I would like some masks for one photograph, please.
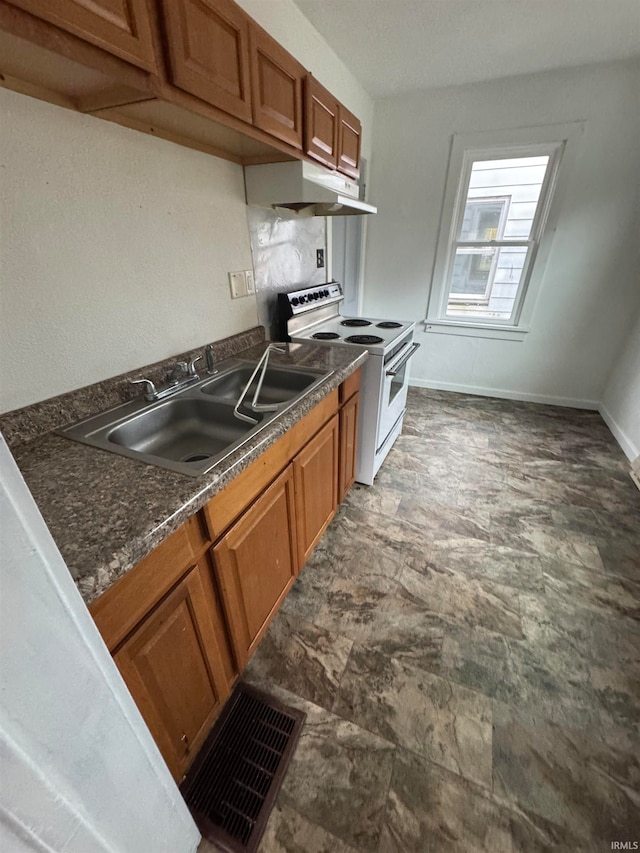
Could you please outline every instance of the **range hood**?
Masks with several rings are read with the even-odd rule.
[[[359,200],[359,185],[336,172],[332,172],[308,162],[296,160],[280,163],[248,166],[244,166],[247,205],[288,209],[301,216],[335,216],[377,213],[377,207]]]

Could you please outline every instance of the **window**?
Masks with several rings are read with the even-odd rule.
[[[581,126],[570,126],[562,128],[535,128],[503,133],[504,137],[518,137],[511,144],[475,145],[461,137],[454,137],[426,326],[427,330],[451,332],[456,327],[497,330],[502,333],[488,336],[507,337],[523,332],[523,308],[534,270],[539,274],[544,264],[540,251],[541,243],[550,215],[552,199],[557,186],[559,165],[570,132]],[[483,142],[489,135],[480,133]]]

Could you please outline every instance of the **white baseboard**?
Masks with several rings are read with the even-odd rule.
[[[640,451],[618,425],[604,405],[600,403],[599,411],[602,417],[628,459],[632,462],[640,456]]]
[[[409,382],[410,386],[482,396],[559,406],[590,410],[600,411],[601,405],[596,401],[526,393],[486,387],[464,385],[455,383],[448,383],[410,378]]]

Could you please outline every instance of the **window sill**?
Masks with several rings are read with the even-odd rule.
[[[425,319],[423,323],[425,333],[445,334],[501,340],[520,341],[524,340],[529,330],[522,327],[508,327],[496,324],[478,323]]]

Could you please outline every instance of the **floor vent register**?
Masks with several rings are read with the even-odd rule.
[[[203,836],[222,849],[235,853],[254,853],[257,849],[295,747],[306,715],[302,712],[284,705],[246,684],[239,684],[234,690],[206,742],[181,785],[181,792]]]

